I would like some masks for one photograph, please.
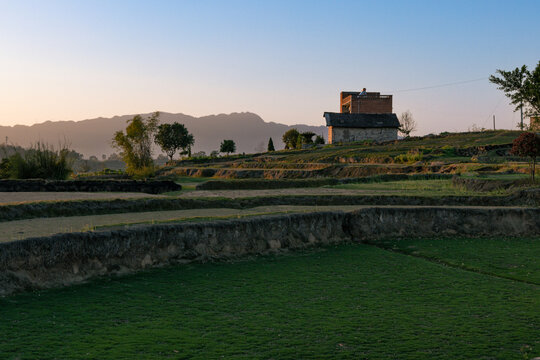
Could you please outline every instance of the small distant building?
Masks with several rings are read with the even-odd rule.
[[[325,112],[324,115],[328,129],[328,143],[349,142],[366,140],[383,141],[397,140],[397,133],[400,124],[396,114],[392,113],[392,95],[382,95],[378,92],[369,92],[364,95],[360,95],[360,92],[348,92],[340,93],[340,113]]]

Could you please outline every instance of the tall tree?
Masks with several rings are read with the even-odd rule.
[[[233,140],[223,140],[220,146],[220,152],[228,153],[226,154],[228,155],[236,151],[236,146]]]
[[[267,149],[268,152],[275,151],[275,149],[272,138],[270,137],[268,142]]]
[[[159,120],[159,112],[155,112],[148,119],[143,119],[139,114],[127,121],[128,125],[125,134],[122,130],[116,132],[113,139],[113,146],[120,150],[120,154],[126,163],[128,173],[133,173],[143,169],[153,167],[152,152],[152,141],[153,135],[156,131]]]
[[[157,132],[154,139],[155,143],[161,147],[162,151],[166,153],[170,161],[172,161],[175,153],[179,150],[187,147],[187,141],[190,134],[184,125],[176,122],[172,124],[162,124],[158,126]]]
[[[411,132],[415,131],[417,126],[417,125],[413,117],[411,112],[408,110],[401,114],[400,125],[398,129],[405,137],[409,137]]]
[[[520,111],[521,117],[520,128],[524,129],[523,120],[524,109],[526,114],[540,114],[540,60],[532,73],[528,70],[525,64],[521,68],[517,67],[515,70],[507,71],[499,69],[495,72],[501,76],[490,75],[489,81],[497,85],[499,89],[503,91],[507,97],[511,100],[511,104],[515,105],[515,111]]]
[[[283,134],[282,139],[285,144],[285,149],[295,149],[297,146],[297,141],[300,134],[297,129],[294,128],[289,130]]]

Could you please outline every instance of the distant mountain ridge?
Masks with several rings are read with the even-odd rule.
[[[297,128],[300,132],[311,131],[326,138],[327,131],[325,126],[293,125],[288,125],[271,122],[265,122],[259,115],[249,112],[213,115],[198,117],[189,116],[181,113],[175,114],[160,111],[160,123],[169,123],[178,122],[184,124],[195,137],[193,152],[219,150],[219,145],[223,139],[231,139],[235,141],[239,153],[245,152],[249,153],[261,151],[266,151],[268,140],[271,136],[277,149],[282,149],[284,145],[281,139],[283,133],[292,128]],[[117,151],[112,146],[111,139],[116,131],[125,129],[127,120],[131,119],[135,115],[123,115],[110,118],[98,118],[79,121],[47,121],[42,123],[31,125],[0,126],[0,141],[4,142],[7,136],[8,143],[25,147],[38,141],[43,141],[55,146],[59,143],[67,141],[71,148],[87,157],[94,155],[101,159],[102,154],[109,155]],[[145,118],[151,114],[140,114]],[[156,147],[155,155],[159,153]]]

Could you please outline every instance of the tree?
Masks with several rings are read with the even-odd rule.
[[[154,139],[155,143],[159,145],[172,162],[175,153],[182,148],[184,153],[191,153],[190,149],[194,142],[193,135],[189,133],[186,127],[182,124],[175,122],[172,124],[165,124],[159,125],[157,132]]]
[[[299,133],[297,138],[296,145],[296,149],[302,149],[303,139],[302,135]]]
[[[417,127],[417,125],[414,119],[413,118],[412,113],[408,110],[406,112],[401,113],[400,125],[398,129],[405,137],[409,137],[411,132],[415,131]]]
[[[187,154],[189,158],[190,157],[192,156],[192,147],[194,144],[194,137],[193,135],[188,133],[188,134],[184,140],[182,147],[183,151],[180,153],[185,154]]]
[[[236,146],[233,140],[223,140],[220,146],[220,152],[224,152],[228,154],[227,155],[236,151]]]
[[[304,132],[300,134],[302,138],[302,143],[305,144],[309,144],[313,143],[313,139],[312,138],[317,134],[307,131],[309,132]]]
[[[534,133],[530,132],[525,132],[513,141],[513,145],[511,151],[512,154],[517,155],[523,157],[530,157],[530,162],[531,178],[534,183],[535,175],[536,157],[540,157],[540,137]]]
[[[294,128],[289,130],[283,134],[282,139],[285,144],[285,149],[295,149],[297,146],[297,141],[300,134],[297,129]]]
[[[314,142],[316,144],[321,144],[319,145],[325,144],[325,140],[323,136],[317,135]]]
[[[113,139],[113,146],[120,150],[120,154],[127,166],[126,171],[132,174],[136,173],[146,168],[153,168],[152,151],[152,142],[153,134],[156,132],[159,119],[159,112],[155,112],[148,119],[143,119],[139,114],[127,121],[128,125],[125,134],[122,130],[116,132]]]
[[[520,128],[523,129],[523,111],[525,107],[525,113],[530,115],[540,113],[540,60],[534,71],[530,72],[525,64],[521,68],[517,67],[515,70],[507,71],[499,69],[495,71],[502,77],[491,75],[489,81],[497,85],[499,90],[502,90],[511,101],[511,104],[515,105],[515,111],[521,110],[521,117]]]
[[[275,151],[275,149],[272,138],[270,136],[267,147],[267,151],[270,152]]]

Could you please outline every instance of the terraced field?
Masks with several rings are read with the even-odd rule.
[[[7,359],[48,359],[69,358],[102,359],[164,358],[291,359],[522,359],[540,356],[540,291],[538,262],[530,259],[540,255],[540,239],[484,238],[473,239],[449,238],[445,239],[390,239],[389,249],[362,244],[353,244],[230,263],[198,264],[152,270],[129,277],[102,279],[81,286],[22,294],[0,300],[0,357]],[[519,266],[520,270],[509,275],[512,269],[498,269],[489,265],[494,254],[501,263],[507,262]],[[394,245],[418,252],[415,256],[393,250]],[[489,244],[490,252],[477,252],[482,244]],[[447,252],[448,244],[455,244],[454,251]]]
[[[359,242],[291,252],[283,249],[273,254],[211,263],[192,263],[165,267],[120,277],[104,277],[71,287],[25,292],[0,299],[0,359],[14,359],[354,359],[532,359],[540,355],[540,237],[418,238],[407,230],[407,238],[367,238]],[[211,159],[183,161],[159,173],[183,184],[182,191],[160,195],[117,193],[0,193],[0,246],[24,250],[20,258],[24,263],[27,250],[20,244],[36,245],[34,241],[15,242],[32,237],[83,231],[104,231],[142,225],[141,233],[148,230],[147,224],[220,220],[285,213],[330,210],[348,211],[371,206],[407,206],[406,217],[423,205],[466,208],[461,205],[489,207],[515,207],[507,224],[516,224],[523,212],[534,213],[540,201],[534,184],[525,188],[481,192],[454,185],[449,178],[392,181],[363,181],[320,187],[271,188],[224,190],[196,190],[196,185],[209,179],[182,175],[238,177],[288,178],[328,177],[340,178],[389,173],[459,173],[487,179],[523,179],[524,163],[510,163],[506,151],[517,132],[497,131],[479,133],[453,134],[382,144],[367,143]],[[69,249],[95,249],[95,235],[129,233],[133,229],[122,232],[79,234],[90,240]],[[106,238],[107,259],[119,246]],[[60,272],[62,285],[71,269],[70,265]],[[346,222],[337,226],[336,231],[355,228]],[[41,239],[46,255],[50,239]],[[371,225],[362,220],[355,223],[358,228]],[[0,280],[9,279],[10,272],[0,273]],[[519,224],[534,224],[534,216]],[[428,223],[432,213],[423,210]],[[200,245],[190,234],[188,241]],[[499,214],[502,225],[508,220]],[[131,244],[129,237],[122,244]]]

